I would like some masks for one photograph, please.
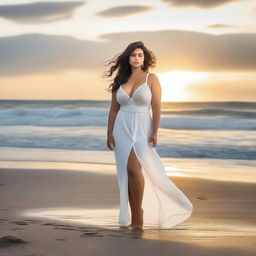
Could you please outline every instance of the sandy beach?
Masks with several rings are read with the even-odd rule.
[[[45,168],[10,168],[10,163],[8,168],[0,168],[0,256],[31,255],[121,255],[213,255],[255,255],[256,229],[256,183],[222,181],[190,177],[170,177],[175,184],[187,195],[194,205],[194,211],[191,217],[186,221],[169,230],[160,230],[145,228],[142,232],[125,228],[119,229],[117,224],[118,208],[118,188],[117,179],[114,173],[115,165],[100,165],[101,172],[94,171],[100,167],[95,164],[86,165],[83,171]]]

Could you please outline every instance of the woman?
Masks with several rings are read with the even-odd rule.
[[[155,148],[157,144],[157,133],[160,120],[161,92],[161,88],[158,77],[154,74],[148,72],[149,67],[154,67],[156,58],[152,52],[144,46],[143,42],[139,41],[128,45],[124,52],[115,58],[109,61],[108,65],[112,64],[106,76],[110,78],[117,69],[117,74],[110,86],[112,94],[111,105],[108,118],[107,145],[110,150],[114,150],[120,195],[119,225],[126,226],[130,220],[131,214],[131,223],[130,227],[142,229],[143,224],[155,226],[159,228],[169,228],[180,223],[189,217],[192,213],[193,205],[189,200],[168,177],[165,172],[163,164]],[[150,112],[150,106],[152,110],[152,118]],[[129,199],[130,211],[128,205]]]

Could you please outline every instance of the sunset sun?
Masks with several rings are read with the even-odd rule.
[[[158,73],[158,76],[161,84],[162,92],[162,102],[179,101],[186,101],[190,99],[189,91],[188,88],[190,84],[201,81],[206,80],[208,76],[207,73],[199,72],[191,72],[179,70],[174,70],[176,71],[172,71],[163,73]]]

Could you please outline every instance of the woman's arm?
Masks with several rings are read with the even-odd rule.
[[[160,121],[161,113],[161,86],[158,78],[155,74],[151,74],[151,85],[152,99],[151,103],[152,109],[152,113],[153,127],[150,139],[153,143],[153,145],[154,147],[157,143],[157,133]]]
[[[111,106],[109,111],[108,120],[108,124],[107,135],[112,135],[112,131],[113,129],[114,123],[117,113],[118,112],[120,108],[120,104],[116,101],[116,91],[112,93]]]

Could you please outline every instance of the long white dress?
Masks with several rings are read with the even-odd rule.
[[[149,73],[147,73],[145,82],[135,89],[133,95],[129,96],[124,89],[120,86],[116,94],[116,101],[120,104],[120,108],[116,116],[112,132],[115,142],[114,152],[116,163],[117,176],[120,196],[119,200],[120,204],[119,219],[118,223],[121,227],[130,224],[131,218],[131,213],[129,205],[128,188],[128,181],[127,164],[130,151],[133,147],[136,155],[142,167],[141,169],[144,179],[144,189],[142,202],[143,216],[143,227],[149,226],[162,229],[171,228],[184,221],[192,214],[193,206],[191,202],[177,186],[170,180],[165,171],[164,166],[156,150],[148,140],[152,130],[152,116],[150,112],[152,94],[149,86],[147,82]]]

